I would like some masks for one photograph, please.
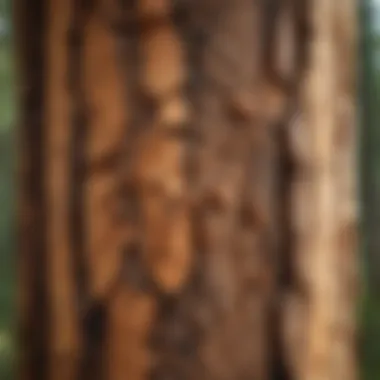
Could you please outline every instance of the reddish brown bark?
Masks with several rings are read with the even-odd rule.
[[[27,90],[20,100],[23,113],[20,140],[22,144],[21,202],[20,291],[23,334],[22,377],[29,380],[82,379],[199,379],[210,380],[261,379],[355,379],[354,290],[356,286],[354,238],[356,211],[354,177],[355,140],[352,120],[354,67],[339,71],[340,59],[354,60],[353,30],[342,25],[353,25],[353,0],[345,0],[343,13],[327,1],[302,3],[295,0],[265,2],[246,0],[200,1],[139,0],[131,3],[99,1],[85,2],[50,0],[49,4],[18,0],[20,79]]]

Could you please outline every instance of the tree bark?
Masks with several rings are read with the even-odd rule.
[[[201,1],[137,0],[132,2],[55,0],[16,1],[16,17],[20,99],[20,243],[19,252],[21,378],[26,380],[187,379],[222,380],[245,379],[356,380],[355,334],[356,272],[356,171],[355,98],[355,0],[337,5],[328,0],[278,0],[269,2],[245,0]]]

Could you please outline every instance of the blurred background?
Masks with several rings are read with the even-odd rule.
[[[360,322],[360,334],[359,345],[361,361],[362,379],[367,380],[380,379],[380,177],[380,0],[361,0],[360,5],[361,33],[361,49],[360,53],[361,65],[360,79],[361,89],[359,93],[361,133],[361,161],[359,167],[361,176],[362,200],[362,229],[361,240],[362,276],[364,289],[358,311]],[[17,352],[15,345],[15,291],[16,287],[15,258],[15,155],[16,146],[15,141],[16,112],[15,85],[15,67],[13,59],[12,0],[0,0],[0,202],[1,206],[0,219],[0,380],[10,380],[14,378],[13,369]]]
[[[361,48],[360,55],[361,67],[359,101],[361,112],[361,120],[359,120],[361,127],[361,160],[360,167],[362,195],[362,232],[361,236],[362,248],[361,254],[363,271],[362,280],[364,284],[362,303],[359,310],[360,322],[360,344],[361,364],[363,379],[380,379],[380,366],[379,362],[380,352],[380,236],[380,206],[380,130],[379,126],[380,118],[379,98],[380,84],[380,0],[365,0],[360,2],[361,37]]]
[[[15,117],[16,113],[14,93],[14,74],[15,68],[12,59],[12,25],[11,14],[12,0],[0,0],[0,7],[0,202],[1,206],[0,219],[0,379],[8,380],[13,379],[12,372],[15,348],[14,343],[14,327],[13,322],[15,318],[14,300],[15,288],[14,252],[15,216],[14,198],[15,182],[14,168],[16,163],[14,158],[15,146],[13,138],[15,130]]]

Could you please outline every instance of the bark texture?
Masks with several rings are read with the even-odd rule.
[[[356,254],[355,102],[355,0],[346,0],[338,5],[328,0],[281,0],[263,1],[241,0],[144,0],[126,1],[86,0],[16,0],[16,19],[22,117],[20,125],[20,304],[21,378],[25,380],[115,380],[180,379],[229,380],[356,380],[355,334]]]

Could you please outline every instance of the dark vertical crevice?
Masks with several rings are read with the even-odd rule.
[[[295,33],[297,37],[297,53],[296,60],[297,64],[296,71],[297,75],[296,84],[301,84],[301,81],[305,73],[305,71],[308,66],[308,60],[309,56],[308,51],[309,42],[312,38],[310,25],[311,25],[309,18],[310,1],[298,0],[292,0],[292,4],[295,20]]]
[[[303,297],[305,290],[299,280],[299,276],[296,272],[296,262],[293,231],[292,210],[293,206],[291,200],[292,184],[295,179],[295,173],[294,158],[289,139],[291,124],[300,108],[300,89],[302,85],[308,58],[308,43],[310,39],[310,34],[308,18],[308,2],[297,0],[286,1],[286,6],[290,8],[294,27],[295,45],[295,60],[294,75],[290,79],[288,88],[289,92],[289,99],[284,113],[276,128],[276,139],[278,155],[277,162],[277,187],[276,196],[278,208],[278,227],[280,236],[277,247],[277,275],[276,292],[271,336],[273,347],[270,365],[272,369],[271,380],[290,380],[294,378],[292,363],[288,363],[286,351],[290,348],[285,345],[283,326],[284,296],[290,295]]]
[[[131,175],[132,163],[139,138],[149,125],[152,117],[152,105],[147,98],[143,95],[140,84],[140,67],[141,62],[139,41],[141,30],[137,16],[138,12],[137,3],[138,0],[119,0],[119,4],[122,16],[121,16],[116,30],[120,44],[121,52],[119,61],[125,76],[126,100],[129,110],[128,123],[124,141],[122,173],[121,174],[124,181],[122,181],[121,191],[126,203],[128,222],[134,227],[139,228],[141,223],[141,219],[139,211],[139,197],[136,191],[136,187]]]
[[[200,151],[204,142],[204,132],[201,126],[200,120],[202,109],[202,95],[207,77],[203,67],[205,50],[211,37],[212,23],[217,22],[218,14],[213,7],[209,5],[207,1],[199,0],[187,1],[177,1],[173,13],[174,22],[186,48],[186,52],[188,76],[188,81],[184,90],[191,108],[191,117],[188,123],[187,128],[190,134],[185,140],[186,146],[183,163],[183,171],[187,185],[188,199],[190,206],[190,212],[192,251],[194,257],[192,274],[189,280],[188,286],[181,299],[182,306],[187,310],[187,323],[191,325],[194,333],[190,346],[192,350],[188,360],[188,365],[192,366],[191,378],[199,378],[204,372],[200,351],[207,328],[210,328],[210,317],[212,320],[212,299],[205,274],[207,246],[204,217],[207,212],[199,198],[198,192],[201,173],[200,168]]]
[[[137,204],[138,200],[136,194],[130,185],[130,170],[133,153],[133,149],[141,129],[142,107],[140,103],[141,98],[141,94],[139,86],[139,44],[138,46],[139,29],[137,17],[131,17],[137,13],[137,0],[118,0],[118,7],[120,14],[114,21],[114,34],[117,41],[117,60],[123,76],[125,92],[125,102],[130,112],[126,124],[125,133],[122,156],[121,175],[122,180],[126,178],[126,181],[121,181],[120,192],[126,203],[127,215],[127,219],[134,222],[138,221],[138,208]]]
[[[296,111],[298,86],[301,79],[298,69],[302,66],[304,59],[303,45],[304,40],[298,34],[301,29],[304,33],[301,16],[302,10],[297,1],[281,1],[272,0],[264,4],[265,22],[263,26],[263,59],[265,70],[265,74],[270,81],[276,85],[285,86],[288,98],[283,113],[272,127],[274,131],[273,137],[275,145],[275,190],[274,194],[276,213],[276,228],[275,259],[273,264],[274,278],[274,289],[270,313],[270,321],[268,335],[270,346],[270,355],[268,359],[269,375],[270,380],[289,380],[293,378],[286,356],[286,348],[284,343],[283,318],[283,303],[285,295],[294,291],[297,286],[293,255],[291,209],[291,187],[294,171],[289,139],[289,125]],[[289,78],[281,78],[281,73],[276,73],[276,62],[278,58],[277,51],[285,48],[282,46],[278,46],[279,36],[282,32],[280,23],[281,13],[290,10],[294,27],[296,41],[295,66],[292,71],[296,75]]]
[[[85,170],[86,166],[85,155],[85,141],[87,136],[88,126],[87,113],[85,101],[82,74],[83,67],[82,56],[84,25],[85,20],[83,2],[76,0],[73,4],[73,13],[71,22],[68,33],[68,44],[69,48],[68,61],[68,82],[71,104],[71,117],[72,139],[70,143],[70,172],[71,176],[70,181],[70,234],[72,242],[74,271],[79,300],[78,305],[83,307],[83,303],[87,301],[86,297],[88,293],[88,273],[86,263],[86,256],[84,242],[85,225],[84,224],[84,206],[83,202],[84,194],[83,187],[85,180]]]
[[[291,380],[292,378],[288,364],[285,358],[287,348],[284,345],[284,332],[282,331],[283,321],[283,311],[282,304],[284,295],[293,290],[295,277],[294,270],[294,259],[291,254],[292,250],[291,221],[291,180],[293,173],[293,165],[291,159],[289,148],[287,123],[288,125],[290,118],[286,118],[285,120],[279,123],[277,133],[277,148],[278,152],[277,165],[278,165],[277,172],[278,177],[276,197],[278,208],[278,226],[279,240],[277,244],[276,283],[274,302],[273,309],[270,339],[272,340],[272,356],[270,365],[271,369],[271,380]]]
[[[261,4],[263,17],[262,30],[262,60],[265,75],[272,79],[272,77],[276,75],[273,69],[273,64],[276,58],[276,47],[274,43],[276,39],[278,31],[278,20],[282,10],[285,6],[286,0],[279,1],[277,0],[268,0],[266,1],[262,1]]]
[[[44,47],[46,24],[46,2],[42,0],[31,1],[25,0],[19,0],[15,5],[15,19],[18,53],[20,100],[19,106],[22,112],[18,134],[19,142],[19,151],[21,158],[21,176],[20,181],[21,201],[20,218],[19,263],[21,270],[21,297],[26,300],[24,307],[20,329],[20,343],[23,351],[21,364],[22,376],[27,376],[31,380],[47,380],[48,336],[50,318],[47,291],[49,287],[47,280],[46,221],[46,212],[44,180],[45,145],[44,122],[44,95],[45,85],[44,81],[45,63]]]
[[[184,89],[186,99],[189,103],[191,111],[191,116],[184,128],[185,132],[183,136],[182,141],[186,146],[183,162],[183,170],[187,181],[190,198],[192,198],[192,191],[197,181],[197,151],[202,142],[201,132],[198,127],[197,119],[200,103],[199,96],[203,78],[201,67],[201,63],[204,50],[209,34],[201,17],[200,6],[200,1],[176,1],[173,7],[173,21],[186,49],[188,80]]]
[[[123,249],[123,259],[121,268],[111,293],[116,292],[125,286],[142,291],[151,292],[154,287],[146,270],[143,258],[144,243],[140,232],[143,228],[141,201],[138,187],[133,176],[133,163],[140,136],[149,124],[145,122],[151,119],[151,108],[143,110],[148,101],[143,95],[140,86],[140,54],[139,39],[141,31],[137,16],[138,7],[137,0],[119,0],[118,5],[121,14],[116,23],[115,34],[119,44],[118,59],[125,83],[125,99],[129,112],[125,133],[120,171],[119,195],[123,202],[125,214],[122,216],[133,233],[129,240],[125,242]],[[108,298],[112,299],[113,294]]]
[[[296,170],[294,159],[294,154],[289,140],[291,124],[298,112],[302,112],[302,92],[304,77],[308,63],[309,55],[308,47],[311,38],[309,16],[309,1],[292,0],[289,4],[291,8],[294,24],[296,53],[295,60],[295,74],[291,81],[289,103],[284,125],[279,130],[279,143],[281,146],[281,154],[280,185],[279,189],[281,206],[280,216],[283,238],[280,254],[282,258],[279,282],[282,289],[282,295],[291,294],[296,297],[305,297],[306,290],[301,282],[299,274],[296,268],[296,248],[294,244],[294,232],[292,228],[293,223],[292,218],[292,210],[295,206],[291,201],[293,189],[292,185],[297,179],[295,178]],[[290,363],[285,360],[287,350],[293,348],[285,346],[284,333],[280,328],[280,337],[282,357],[282,365],[286,373],[286,379],[294,379],[296,368],[294,368],[294,363]],[[279,318],[283,319],[284,316],[280,305]],[[281,306],[284,300],[281,299]]]

